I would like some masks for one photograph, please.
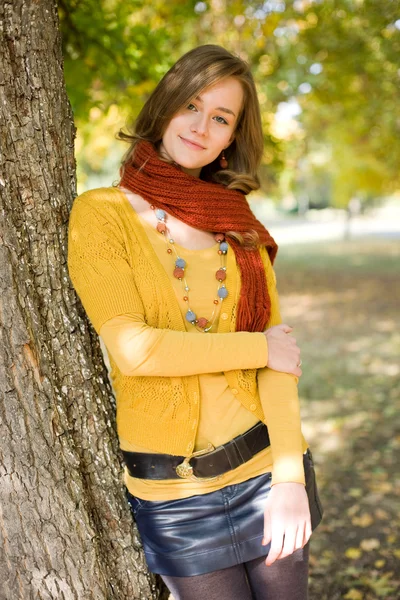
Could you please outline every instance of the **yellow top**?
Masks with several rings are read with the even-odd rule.
[[[304,482],[302,455],[307,445],[301,434],[296,377],[264,368],[267,362],[267,342],[263,333],[233,332],[240,282],[240,276],[233,251],[228,251],[226,285],[230,296],[221,304],[221,312],[210,333],[199,332],[184,319],[187,308],[183,298],[181,282],[172,276],[174,260],[166,252],[165,239],[154,228],[136,213],[123,192],[116,188],[100,188],[83,194],[76,198],[71,212],[68,261],[71,279],[96,330],[102,336],[109,354],[112,380],[117,402],[117,424],[121,448],[184,455],[206,446],[209,440],[216,446],[247,430],[260,419],[267,422],[271,439],[271,446],[240,467],[209,483],[184,480],[154,481],[133,479],[125,471],[125,482],[132,493],[144,499],[169,499],[207,492],[273,470],[273,484],[282,481]],[[181,256],[186,259],[192,307],[198,315],[209,316],[216,290],[215,272],[220,263],[216,245],[212,248],[192,251],[176,246]],[[272,303],[270,326],[278,324],[280,320],[274,273],[265,249],[261,249]]]

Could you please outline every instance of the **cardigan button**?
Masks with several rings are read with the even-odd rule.
[[[231,391],[234,395],[237,395],[238,394],[238,390],[236,388],[232,388]]]
[[[228,314],[224,312],[224,313],[221,314],[221,319],[223,320],[227,320],[228,318]]]
[[[251,411],[255,411],[257,407],[257,405],[255,404],[251,404],[249,408],[250,408]]]

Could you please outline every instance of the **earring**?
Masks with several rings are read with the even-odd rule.
[[[228,161],[227,161],[223,149],[219,162],[222,169],[226,169],[228,166]]]

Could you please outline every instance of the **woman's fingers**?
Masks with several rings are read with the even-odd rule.
[[[302,373],[299,367],[300,361],[300,351],[295,338],[287,334],[291,332],[293,328],[285,324],[281,324],[270,328],[264,332],[267,339],[268,347],[268,359],[267,366],[271,369],[282,372],[291,373],[300,378]]]
[[[265,564],[268,566],[272,565],[276,560],[279,560],[291,555],[297,550],[302,548],[307,543],[310,535],[304,522],[299,528],[293,527],[286,528],[278,527],[272,531],[271,546]]]
[[[270,549],[264,564],[270,566],[277,560],[287,557],[307,543],[311,535],[311,520],[307,494],[304,484],[286,482],[288,483],[279,483],[272,486],[266,503],[264,515],[264,534],[263,545],[270,543]]]
[[[293,327],[290,326],[286,324],[282,324],[275,326],[280,329],[286,333],[291,333],[293,331]]]
[[[282,552],[284,537],[284,527],[279,523],[272,524],[271,531],[272,532],[270,549],[265,563],[268,566],[272,565],[278,558]]]
[[[306,536],[306,524],[305,522],[302,526],[297,529],[297,531],[295,543],[295,550],[297,550],[301,548],[307,543]]]
[[[281,553],[277,558],[278,560],[286,557],[292,554],[296,549],[296,539],[297,529],[292,527],[285,530],[284,537],[284,541]]]
[[[300,367],[298,365],[297,368],[296,366],[294,370],[293,368],[292,374],[298,377],[301,377],[302,373],[302,371]]]
[[[271,521],[270,514],[268,509],[266,509],[264,513],[264,536],[262,541],[262,545],[268,545],[271,540]]]
[[[303,546],[305,546],[309,540],[312,534],[312,528],[311,521],[311,517],[307,519],[305,528],[304,533],[304,541]]]

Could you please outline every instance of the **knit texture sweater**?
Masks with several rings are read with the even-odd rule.
[[[267,361],[267,345],[265,336],[259,332],[235,332],[235,315],[240,289],[240,276],[236,271],[236,284],[223,304],[225,319],[220,318],[216,333],[188,332],[173,286],[135,212],[124,194],[116,188],[102,188],[87,192],[75,199],[70,218],[68,260],[71,280],[95,329],[99,335],[102,326],[117,316],[135,314],[137,324],[124,339],[125,343],[116,344],[112,350],[108,347],[111,365],[111,376],[117,400],[117,426],[119,438],[128,443],[151,451],[187,455],[194,451],[200,412],[200,395],[199,376],[203,373],[223,373],[233,395],[256,419],[266,422],[270,432],[273,461],[273,483],[284,481],[304,481],[301,455],[307,444],[301,434],[296,381],[294,376],[265,369]],[[260,248],[271,290],[276,285],[266,249]]]

